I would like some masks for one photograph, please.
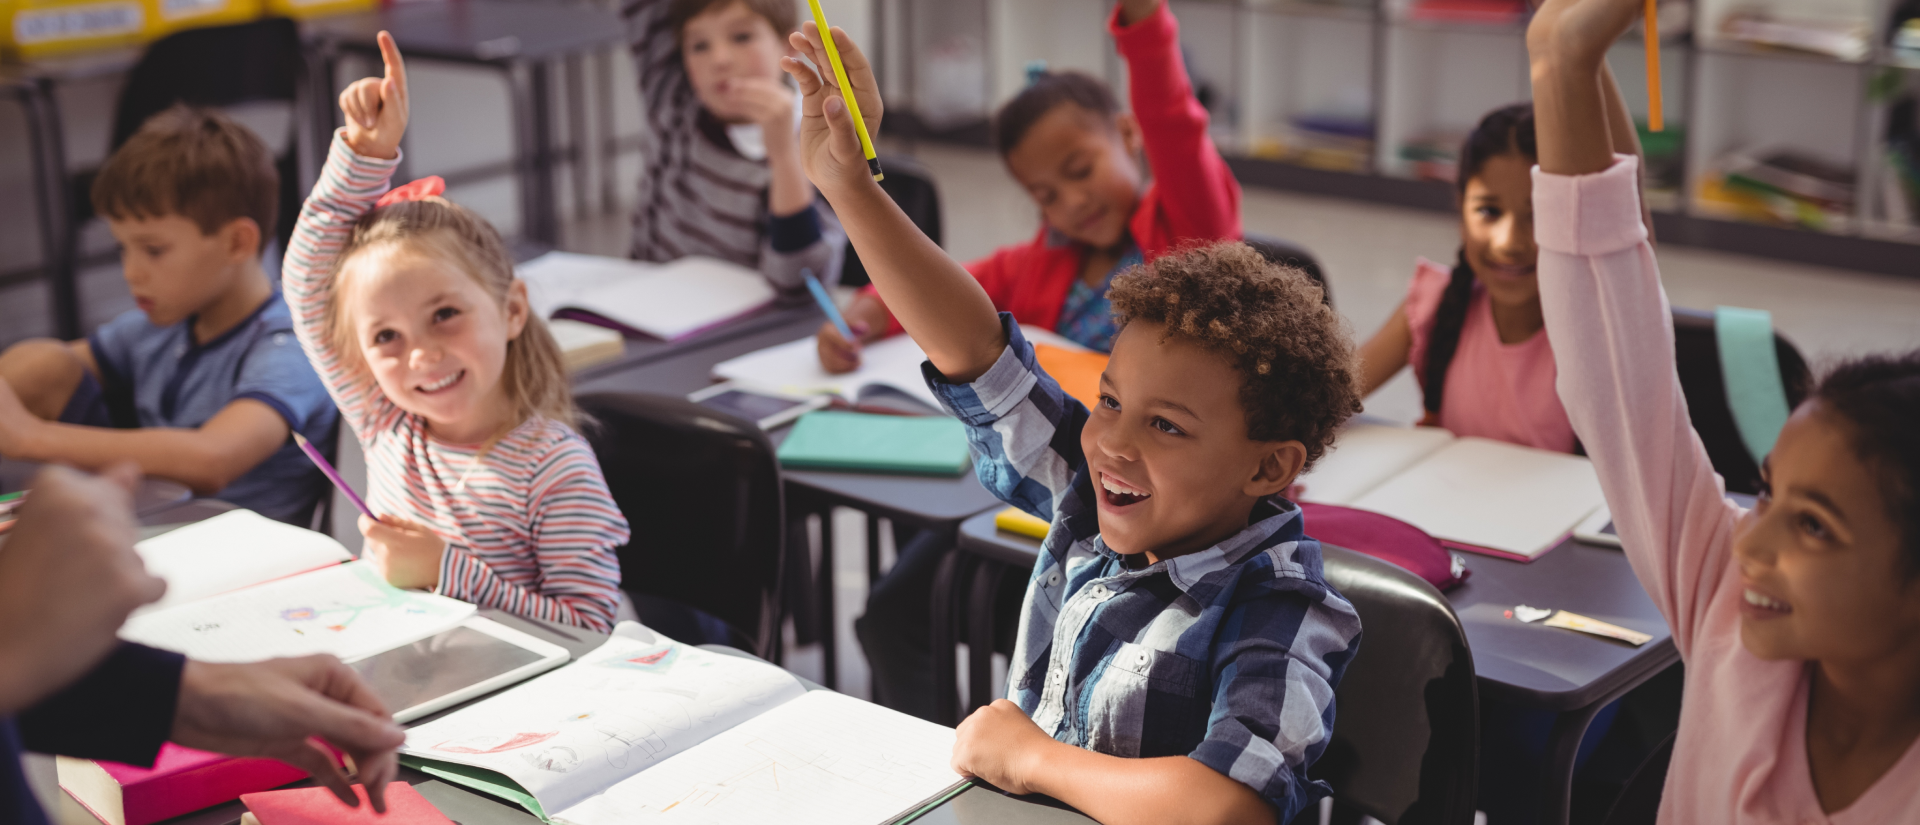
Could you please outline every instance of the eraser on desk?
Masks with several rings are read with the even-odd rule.
[[[406,782],[389,782],[384,789],[387,811],[383,816],[374,812],[364,786],[356,784],[352,787],[361,802],[357,808],[348,808],[326,788],[317,786],[242,795],[241,800],[260,825],[454,825],[451,821]]]

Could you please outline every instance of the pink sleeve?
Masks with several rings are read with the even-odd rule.
[[[1682,657],[1688,656],[1710,603],[1728,571],[1734,527],[1742,510],[1724,499],[1724,486],[1692,428],[1675,367],[1671,316],[1638,203],[1638,160],[1624,154],[1604,173],[1565,177],[1534,170],[1534,203],[1540,291],[1558,373],[1557,388],[1575,430],[1593,461],[1626,553],[1642,583],[1668,621]]]
[[[282,266],[283,292],[291,313],[297,337],[343,417],[363,445],[372,442],[375,433],[391,425],[400,412],[364,369],[357,366],[335,346],[326,324],[333,305],[337,260],[359,218],[372,210],[379,197],[388,191],[390,179],[401,158],[388,160],[359,156],[346,146],[343,129],[337,132],[320,175],[298,218]]]
[[[1180,48],[1177,22],[1166,3],[1161,3],[1151,15],[1129,27],[1122,25],[1122,10],[1116,2],[1108,24],[1118,50],[1128,64],[1130,102],[1142,132],[1145,152],[1170,225],[1179,237],[1208,240],[1242,237],[1239,185],[1208,134],[1209,114],[1194,96]]]

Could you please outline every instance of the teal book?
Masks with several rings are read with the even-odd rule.
[[[815,411],[802,416],[777,451],[782,466],[791,469],[823,469],[923,475],[960,476],[969,466],[970,456],[964,425],[948,416],[895,416],[833,411]]]

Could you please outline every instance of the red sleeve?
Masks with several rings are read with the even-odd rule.
[[[1194,96],[1180,50],[1177,21],[1164,2],[1151,16],[1131,26],[1122,26],[1120,7],[1116,4],[1108,27],[1129,69],[1131,106],[1143,133],[1145,150],[1167,223],[1177,236],[1173,241],[1189,238],[1212,239],[1241,238],[1239,185],[1208,134],[1209,115]]]
[[[1009,303],[1013,287],[1011,270],[1006,259],[1021,246],[1008,246],[999,249],[985,257],[964,264],[964,268],[983,286],[996,310],[1009,311]],[[901,334],[905,330],[896,317],[889,312],[890,319],[886,335],[891,336]],[[885,305],[885,300],[871,283],[861,288],[862,293],[871,296]]]

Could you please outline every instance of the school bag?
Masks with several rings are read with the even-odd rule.
[[[1300,502],[1307,534],[1320,542],[1359,552],[1399,566],[1427,581],[1440,591],[1447,591],[1463,583],[1471,573],[1463,559],[1448,550],[1435,538],[1411,524],[1382,514],[1337,505]]]

